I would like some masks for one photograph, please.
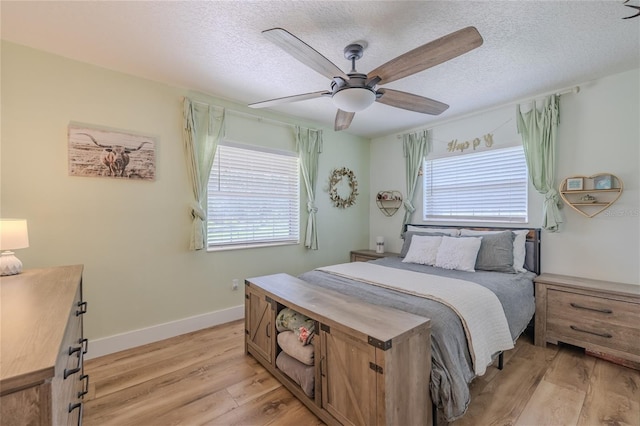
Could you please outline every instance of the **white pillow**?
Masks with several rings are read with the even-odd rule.
[[[437,253],[443,237],[441,236],[424,236],[414,235],[411,240],[411,244],[407,253],[402,262],[411,263],[423,264],[431,266],[435,264]]]
[[[411,231],[416,232],[428,232],[445,234],[451,236],[455,237],[456,236],[460,236],[460,229],[452,228],[442,228],[424,227],[409,225],[407,225],[407,232]]]
[[[478,252],[480,248],[482,237],[456,238],[444,236],[440,245],[436,258],[435,266],[445,269],[452,269],[471,272],[475,272],[475,265]]]
[[[529,231],[527,230],[514,230],[515,237],[513,243],[513,267],[516,272],[526,272],[524,266],[526,254],[526,237]],[[462,229],[461,232],[461,236],[480,236],[482,235],[499,233],[500,232],[505,232],[500,230],[494,231],[485,231]]]

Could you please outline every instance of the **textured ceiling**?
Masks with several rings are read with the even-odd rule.
[[[637,12],[618,1],[402,1],[322,1],[198,2],[156,1],[150,2],[90,1],[39,1],[0,2],[2,39],[114,70],[248,104],[273,98],[329,89],[329,80],[297,61],[265,38],[260,31],[275,27],[285,28],[321,53],[347,73],[351,67],[343,55],[344,46],[355,41],[366,41],[365,55],[357,64],[358,71],[365,73],[402,53],[466,26],[476,26],[485,41],[481,47],[443,64],[384,86],[439,100],[452,106],[437,118],[376,103],[356,116],[348,132],[369,137],[417,127],[583,83],[608,75],[640,67],[640,18],[621,19]],[[320,122],[332,128],[336,109],[329,99],[320,98],[272,108],[279,112]],[[640,4],[640,0],[630,0],[628,4]]]

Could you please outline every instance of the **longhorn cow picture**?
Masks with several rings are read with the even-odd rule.
[[[155,180],[155,140],[151,137],[121,132],[69,125],[69,174],[73,176],[105,177],[146,180]]]

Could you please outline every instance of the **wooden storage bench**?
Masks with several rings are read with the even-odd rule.
[[[318,288],[285,273],[246,279],[245,284],[245,350],[252,355],[314,413],[327,424],[384,425],[432,424],[432,407],[429,391],[431,354],[430,345],[430,320],[394,309],[369,304],[333,291]],[[276,342],[275,316],[287,306],[315,321],[314,354],[315,391],[313,398],[308,397],[298,385],[276,367],[275,360],[280,350]]]

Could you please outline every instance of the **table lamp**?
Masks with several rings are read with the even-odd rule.
[[[14,254],[11,250],[25,248],[29,247],[27,224],[26,219],[0,219],[0,250],[2,250],[0,257],[0,276],[14,275],[19,274],[22,270],[22,263]]]

